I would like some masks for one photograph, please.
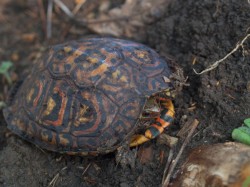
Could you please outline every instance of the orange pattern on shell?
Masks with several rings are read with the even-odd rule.
[[[62,91],[57,87],[54,88],[54,93],[59,93],[59,94],[62,99],[62,101],[60,109],[58,115],[58,119],[56,121],[52,121],[46,120],[45,122],[54,126],[58,126],[62,125],[63,121],[63,119],[64,115],[67,102],[67,98],[63,92],[64,91]]]
[[[4,116],[8,124],[8,128],[18,135],[35,144],[41,147],[49,150],[73,154],[80,154],[84,155],[89,154],[106,153],[114,150],[119,146],[123,145],[135,132],[138,120],[148,97],[165,90],[172,88],[172,83],[164,81],[163,77],[169,77],[171,72],[166,61],[161,58],[156,52],[144,45],[134,42],[111,38],[89,38],[53,46],[43,60],[39,61],[34,67],[31,74],[27,76],[10,100],[9,107],[4,109]],[[51,105],[48,106],[49,99],[51,99]],[[81,109],[81,105],[86,107]]]

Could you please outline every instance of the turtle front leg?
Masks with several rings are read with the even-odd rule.
[[[151,124],[150,125],[147,130],[146,130],[144,135],[139,134],[133,136],[130,143],[130,147],[132,147],[137,146],[146,142],[152,139],[153,139],[159,135],[164,131],[164,128],[168,127],[172,122],[173,121],[175,112],[174,111],[174,106],[171,100],[169,99],[164,98],[160,98],[161,102],[161,105],[163,109],[161,112],[160,116],[156,118],[156,120]]]

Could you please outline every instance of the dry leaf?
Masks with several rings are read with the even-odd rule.
[[[121,36],[141,38],[145,36],[145,25],[146,25],[154,21],[162,15],[166,7],[169,4],[170,0],[126,0],[122,6],[113,8],[107,12],[101,12],[95,20],[94,19],[86,21],[92,24],[88,24],[88,28],[94,31],[99,34],[106,34],[116,36],[116,37]]]

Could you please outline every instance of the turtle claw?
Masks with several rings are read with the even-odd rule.
[[[150,139],[143,135],[137,134],[135,135],[133,135],[131,139],[130,146],[130,147],[134,147],[144,143],[150,140]]]

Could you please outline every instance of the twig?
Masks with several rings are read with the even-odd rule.
[[[77,14],[77,13],[83,5],[84,4],[86,3],[86,0],[82,0],[81,2],[76,5],[72,12],[74,16],[75,15]]]
[[[47,13],[47,30],[46,35],[47,39],[51,38],[52,32],[52,14],[53,4],[53,0],[49,0],[48,2]]]
[[[177,155],[175,160],[173,160],[168,171],[168,174],[165,179],[162,185],[163,187],[167,187],[169,183],[170,179],[170,177],[172,174],[176,165],[180,158],[183,151],[187,144],[190,140],[192,136],[192,135],[194,132],[199,123],[199,122],[196,118],[192,123],[192,127],[188,135],[184,141],[180,149],[178,154]]]
[[[96,24],[105,23],[112,22],[125,21],[129,20],[129,18],[133,17],[131,16],[123,16],[119,17],[112,18],[100,19],[96,19],[88,20],[84,20],[83,23],[88,24]],[[79,22],[82,22],[80,21],[76,20]]]
[[[60,175],[60,171],[61,172],[66,169],[67,169],[67,165],[66,167],[62,168],[53,178],[50,182],[48,186],[49,187],[54,187]]]
[[[52,0],[56,3],[54,4],[57,4],[65,14],[71,18],[74,18],[74,15],[68,8],[61,0]]]
[[[82,174],[83,177],[91,165],[91,163],[89,163],[87,167],[85,169]]]
[[[244,49],[243,45],[244,43],[248,38],[249,36],[250,38],[250,34],[247,34],[242,40],[242,41],[237,43],[236,47],[224,57],[221,59],[215,62],[207,68],[204,70],[200,72],[197,72],[194,68],[193,70],[196,74],[200,75],[204,73],[212,70],[216,68],[220,63],[224,61],[235,52],[240,48],[238,47],[242,47],[243,51]]]
[[[39,7],[39,11],[41,19],[43,29],[44,33],[47,33],[46,26],[46,15],[45,10],[43,5],[43,1],[41,0],[37,0],[38,5]],[[47,37],[47,34],[46,35]]]
[[[167,162],[165,167],[162,180],[162,184],[164,184],[164,180],[166,179],[166,175],[172,160],[174,153],[173,155],[173,151],[174,150],[170,149]]]
[[[46,154],[46,153],[43,149],[36,145],[34,146],[43,153]]]

